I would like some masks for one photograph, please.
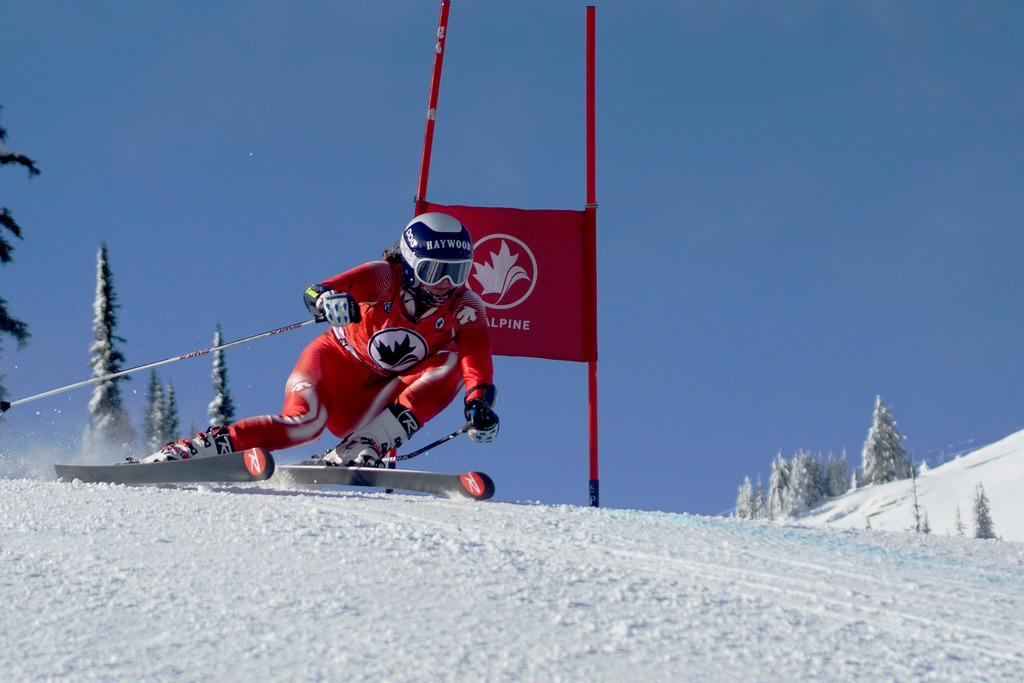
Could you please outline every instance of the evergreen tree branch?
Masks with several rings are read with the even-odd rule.
[[[26,323],[10,316],[6,311],[6,301],[0,297],[0,333],[7,334],[14,337],[17,341],[19,350],[23,348],[30,337]]]
[[[40,171],[36,165],[36,162],[30,158],[17,152],[9,153],[0,146],[0,166],[11,164],[17,164],[26,168],[28,173],[29,178],[40,175]]]

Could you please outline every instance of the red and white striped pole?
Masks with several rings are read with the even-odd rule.
[[[435,51],[426,118],[425,131],[418,186],[415,201],[415,216],[425,212],[427,203],[426,197],[437,105],[446,37],[450,0],[442,0],[435,46]]]

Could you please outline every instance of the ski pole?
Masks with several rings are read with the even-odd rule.
[[[454,432],[442,437],[427,445],[415,451],[405,454],[398,454],[394,456],[385,456],[380,459],[381,464],[392,464],[399,461],[408,460],[423,454],[432,449],[468,431],[472,425],[471,421],[467,423]],[[337,447],[328,450],[319,456],[315,456],[312,460],[318,460],[322,459],[337,448]]]
[[[381,459],[381,463],[392,463],[411,459],[428,451],[468,431],[472,425],[471,421],[467,423],[455,431],[415,451],[405,454],[397,454],[394,456],[388,456]]]
[[[83,381],[25,398],[10,402],[0,400],[0,414],[4,414],[12,407],[35,400],[51,396],[85,386],[98,383],[140,371],[211,353],[215,351],[240,345],[303,327],[319,322],[315,319],[310,319],[302,322],[251,336],[240,340],[221,344],[205,349],[158,361]]]

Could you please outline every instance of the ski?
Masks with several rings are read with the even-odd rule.
[[[316,461],[307,461],[293,465],[281,465],[277,467],[278,475],[289,477],[294,483],[302,484],[358,486],[426,493],[455,498],[460,497],[486,501],[493,496],[495,489],[493,480],[486,474],[479,472],[469,472],[461,474],[440,473],[424,471],[326,465]]]
[[[203,458],[147,463],[132,462],[107,465],[54,465],[58,479],[68,482],[78,480],[84,483],[145,484],[197,483],[204,482],[250,482],[268,479],[274,472],[275,464],[272,455],[264,449],[254,448],[245,450]]]
[[[59,480],[70,482],[77,480],[84,483],[153,484],[250,482],[269,479],[276,471],[275,482],[284,477],[297,484],[356,486],[400,490],[479,500],[487,500],[493,496],[495,489],[493,480],[485,473],[477,472],[454,474],[423,471],[325,465],[318,461],[309,461],[292,465],[275,465],[272,454],[263,449],[255,448],[249,450],[202,458],[149,463],[134,462],[105,465],[54,465]]]

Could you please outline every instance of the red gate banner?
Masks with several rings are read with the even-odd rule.
[[[587,297],[585,271],[585,212],[568,210],[526,210],[507,208],[452,206],[427,203],[425,210],[451,214],[466,226],[474,240],[474,266],[468,284],[483,300],[487,310],[492,353],[499,355],[578,361],[596,360],[596,326],[585,313]]]

